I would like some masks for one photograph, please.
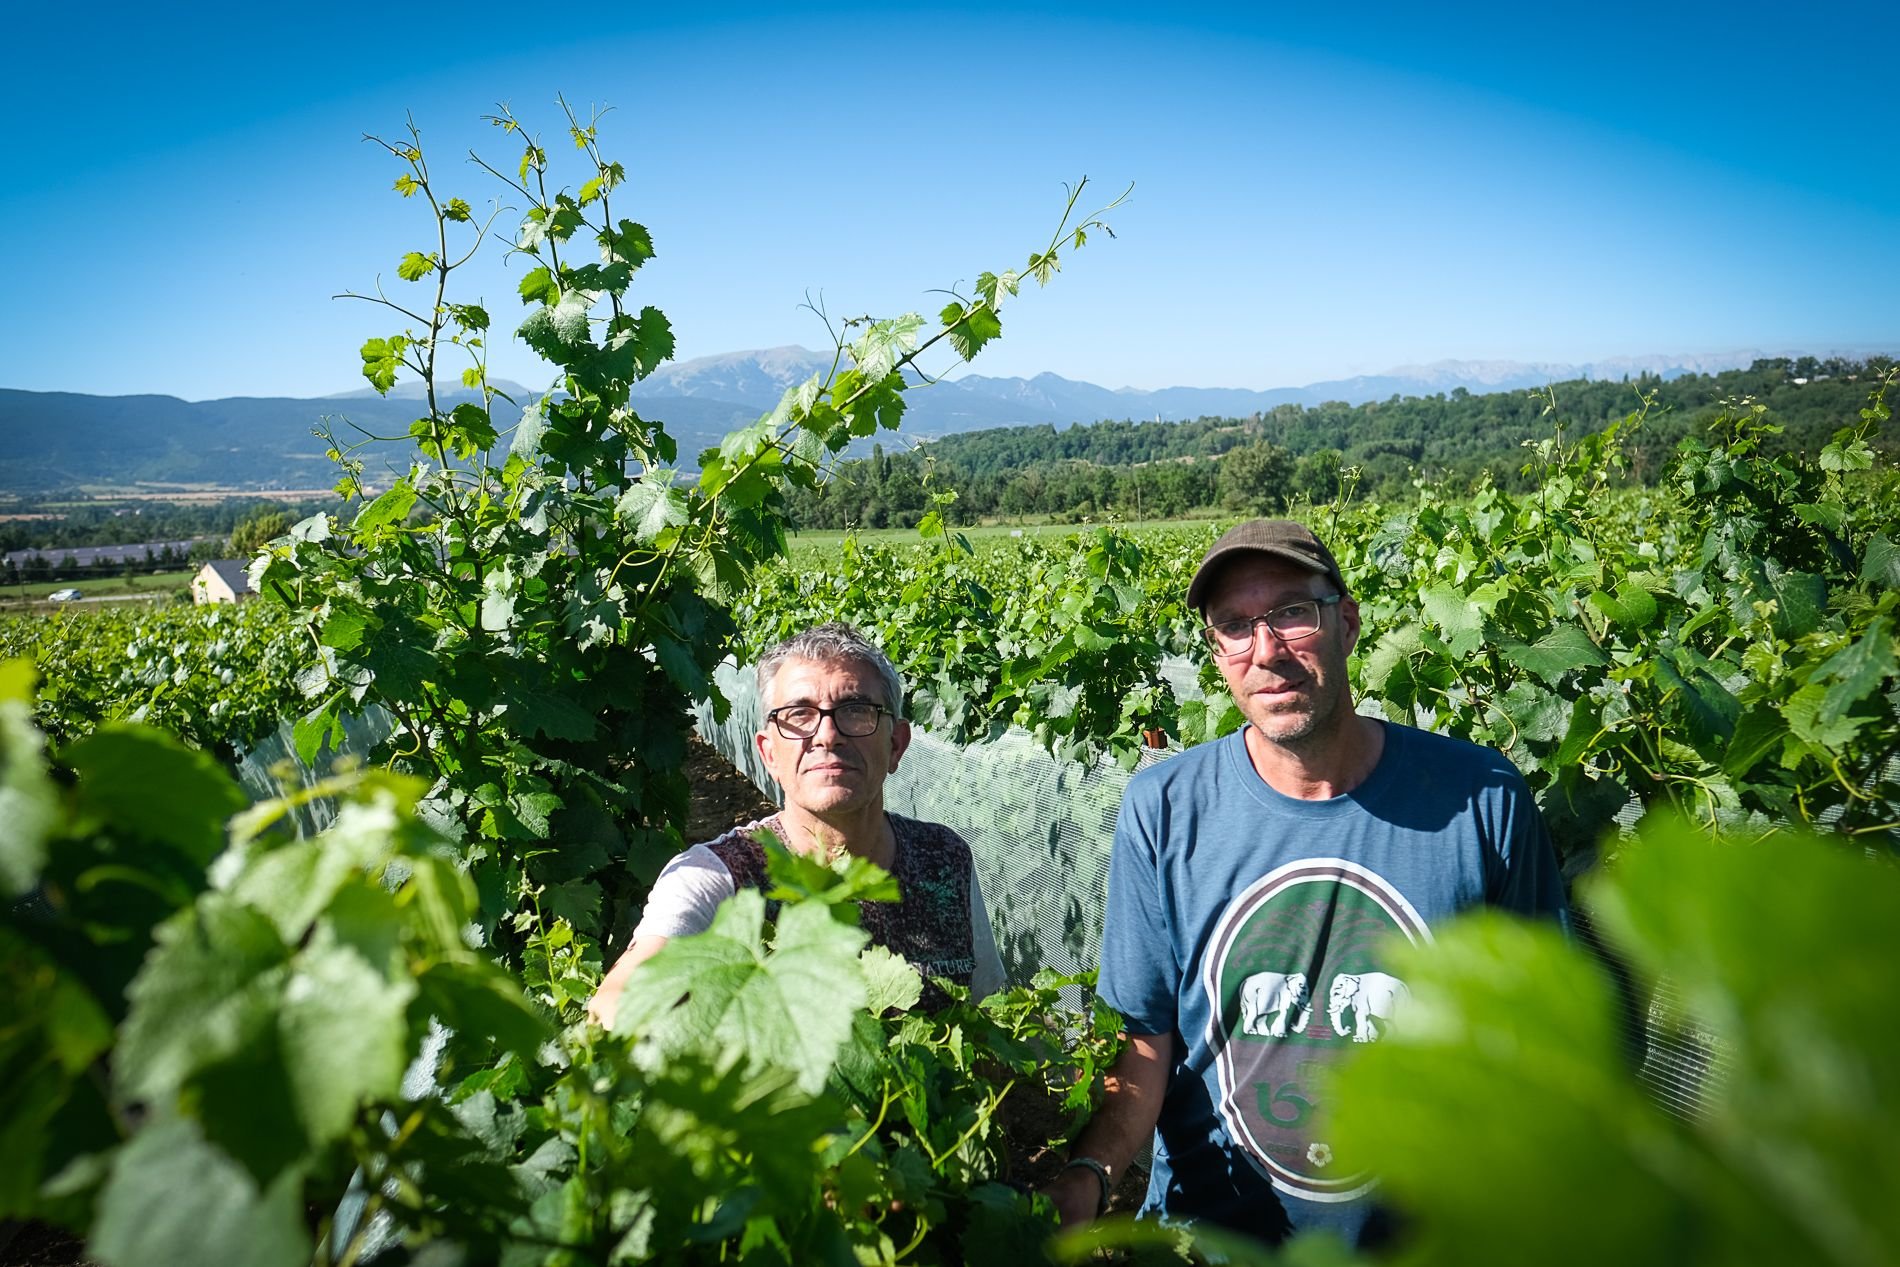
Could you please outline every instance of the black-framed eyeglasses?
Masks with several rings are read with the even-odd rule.
[[[848,737],[866,737],[876,732],[882,716],[892,710],[867,701],[849,701],[830,708],[807,705],[789,705],[773,709],[766,714],[766,720],[774,724],[783,737],[791,739],[809,738],[817,733],[824,718],[830,717],[839,734]]]
[[[1321,626],[1324,609],[1342,602],[1343,594],[1332,595],[1283,605],[1258,616],[1217,622],[1202,628],[1202,637],[1216,655],[1233,656],[1252,650],[1256,627],[1263,624],[1283,641],[1298,641],[1316,634]]]

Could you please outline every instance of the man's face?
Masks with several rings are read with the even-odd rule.
[[[1357,605],[1350,598],[1322,611],[1319,631],[1289,643],[1262,624],[1256,627],[1250,650],[1234,656],[1214,655],[1218,666],[1240,710],[1266,740],[1291,748],[1332,734],[1353,715],[1345,665],[1360,630]],[[1258,617],[1284,605],[1335,592],[1327,578],[1297,566],[1258,555],[1246,555],[1228,564],[1217,576],[1204,613],[1207,623]]]
[[[803,739],[785,736],[769,720],[754,739],[769,772],[780,784],[790,805],[818,815],[855,810],[880,803],[884,778],[896,768],[910,738],[909,723],[881,714],[876,731],[865,737],[851,737],[840,734],[834,717],[822,717],[815,733]],[[807,705],[830,709],[849,702],[866,702],[889,708],[883,683],[871,667],[852,660],[826,662],[793,657],[782,664],[772,681],[766,710],[795,705]]]

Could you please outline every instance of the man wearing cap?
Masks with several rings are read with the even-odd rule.
[[[1329,550],[1301,523],[1261,519],[1229,530],[1204,557],[1187,594],[1204,621],[1203,637],[1247,723],[1240,731],[1145,770],[1130,783],[1121,806],[1110,870],[1099,992],[1124,1018],[1128,1046],[1108,1077],[1108,1095],[1048,1193],[1068,1225],[1101,1213],[1114,1182],[1152,1136],[1154,1155],[1142,1214],[1211,1222],[1274,1244],[1303,1229],[1328,1228],[1351,1245],[1372,1246],[1390,1235],[1390,1219],[1369,1199],[1374,1180],[1336,1164],[1328,1137],[1323,1074],[1344,1055],[1402,1025],[1410,991],[1388,958],[1396,938],[1427,943],[1444,919],[1477,905],[1566,920],[1561,879],[1548,835],[1520,773],[1497,751],[1355,713],[1346,662],[1360,635],[1359,611]]]

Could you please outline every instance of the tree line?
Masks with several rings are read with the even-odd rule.
[[[1625,443],[1632,481],[1655,479],[1682,437],[1700,429],[1725,400],[1748,398],[1764,403],[1782,431],[1773,441],[1780,449],[1812,453],[1864,402],[1868,382],[1892,363],[1890,357],[1856,361],[1803,357],[1759,359],[1748,368],[1715,374],[1564,382],[1538,392],[1448,393],[1364,403],[1289,404],[1243,418],[1204,417],[1182,422],[1114,420],[1060,429],[1048,424],[999,428],[948,436],[904,453],[875,448],[869,457],[840,464],[831,483],[792,497],[793,521],[805,528],[910,527],[930,508],[930,491],[947,487],[959,492],[953,515],[965,523],[987,518],[1119,516],[1131,520],[1175,517],[1200,512],[1271,513],[1293,500],[1326,501],[1352,493],[1378,499],[1404,495],[1418,479],[1469,483],[1485,478],[1512,492],[1526,488],[1524,444],[1552,436],[1560,422],[1573,439],[1651,404],[1645,425]],[[1900,446],[1900,434],[1889,423],[1875,443],[1890,453]]]

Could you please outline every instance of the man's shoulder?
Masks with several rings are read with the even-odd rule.
[[[1138,784],[1163,786],[1204,776],[1216,768],[1228,745],[1244,741],[1244,728],[1213,740],[1187,748],[1136,773],[1130,781],[1130,787]]]
[[[738,825],[711,839],[691,846],[677,858],[716,859],[729,871],[737,884],[751,883],[763,876],[765,855],[762,839],[768,832],[783,838],[782,824],[775,815]]]
[[[1232,743],[1243,742],[1239,731],[1215,740],[1188,748],[1139,771],[1130,779],[1124,794],[1124,805],[1128,806],[1163,803],[1187,795],[1192,795],[1217,776],[1227,758],[1225,750]]]
[[[971,857],[970,847],[957,832],[946,824],[916,819],[894,813],[887,813],[894,835],[909,845],[922,845],[932,850],[945,852],[965,858]]]
[[[1395,738],[1403,745],[1410,759],[1453,767],[1469,767],[1517,773],[1517,766],[1499,749],[1454,736],[1442,734],[1397,722],[1386,721],[1388,742]]]

